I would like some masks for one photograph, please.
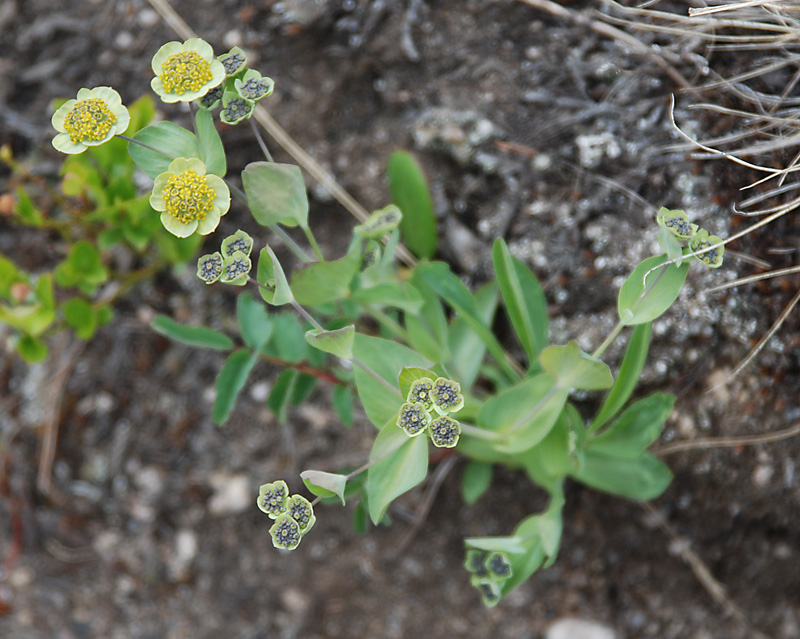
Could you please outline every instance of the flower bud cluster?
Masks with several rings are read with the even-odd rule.
[[[492,552],[476,549],[468,549],[466,554],[465,567],[470,573],[470,583],[480,592],[483,603],[488,607],[492,607],[498,603],[502,596],[502,588],[505,583],[512,575],[513,571],[507,555],[501,552]]]
[[[223,283],[242,286],[246,284],[252,267],[250,257],[253,247],[253,239],[245,232],[237,229],[237,232],[223,240],[220,251],[200,257],[197,264],[197,276],[207,284],[219,281]]]
[[[202,109],[213,110],[221,105],[220,121],[233,126],[246,119],[252,117],[256,103],[260,100],[271,95],[274,89],[274,81],[270,78],[261,76],[259,72],[253,69],[248,69],[246,53],[240,47],[235,47],[228,52],[217,57],[223,71],[223,80],[196,100],[196,104]]]
[[[410,437],[415,437],[423,433],[430,437],[433,444],[438,447],[449,448],[455,447],[461,433],[460,423],[449,415],[456,412],[464,406],[464,398],[458,383],[443,377],[435,378],[423,377],[412,382],[405,402],[402,406],[396,423]]]
[[[688,243],[689,250],[693,253],[700,253],[696,257],[700,262],[712,268],[718,268],[723,264],[724,246],[714,246],[722,242],[721,238],[714,235],[709,235],[708,231],[690,222],[685,212],[681,210],[670,210],[663,207],[657,212],[656,221],[660,227],[669,231],[677,240]]]
[[[312,504],[305,498],[298,494],[290,495],[287,484],[281,480],[260,486],[257,502],[258,508],[268,515],[274,522],[269,531],[274,546],[279,549],[292,550],[298,546],[303,537],[313,526],[316,520]]]

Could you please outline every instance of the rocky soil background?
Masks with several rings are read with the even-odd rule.
[[[462,537],[506,533],[545,501],[522,476],[498,470],[489,493],[469,508],[458,497],[461,461],[445,478],[431,511],[417,534],[404,546],[423,492],[415,490],[391,510],[395,525],[360,536],[352,531],[352,507],[322,509],[314,531],[297,551],[284,555],[272,549],[264,516],[253,506],[259,484],[283,476],[299,491],[298,471],[360,465],[368,454],[374,431],[362,416],[346,431],[329,409],[329,388],[321,388],[282,428],[263,403],[278,372],[260,363],[229,424],[221,430],[209,421],[214,382],[222,357],[170,343],[148,329],[155,313],[224,330],[232,326],[236,297],[226,289],[202,286],[190,269],[162,273],[119,303],[115,321],[88,344],[59,341],[46,365],[25,366],[7,352],[0,362],[0,634],[14,639],[153,638],[540,638],[734,639],[757,636],[745,623],[776,639],[800,637],[800,484],[797,440],[669,455],[676,482],[650,508],[569,485],[561,557],[492,610],[483,609],[464,572]],[[277,83],[269,108],[280,124],[369,209],[387,204],[384,162],[399,147],[413,150],[427,171],[441,227],[440,253],[473,285],[490,277],[490,243],[500,236],[537,272],[551,304],[553,339],[593,348],[613,325],[617,287],[636,263],[656,250],[653,214],[660,205],[684,209],[721,237],[742,226],[730,209],[754,175],[728,163],[693,161],[669,122],[669,97],[677,92],[676,119],[694,135],[721,135],[747,123],[688,109],[700,100],[731,99],[712,92],[686,93],[653,60],[571,18],[558,18],[520,2],[419,0],[179,0],[173,7],[219,53],[237,44],[247,50],[252,65]],[[754,271],[732,255],[719,272],[694,268],[676,307],[659,320],[642,391],[664,390],[680,396],[661,443],[702,437],[757,434],[788,427],[800,418],[798,318],[792,317],[755,364],[728,385],[706,393],[729,373],[792,297],[794,281],[785,279],[708,296],[703,289]],[[151,55],[175,35],[145,0],[0,0],[0,137],[33,172],[55,182],[61,159],[49,146],[51,99],[72,96],[81,86],[113,85],[128,104],[149,90]],[[672,66],[695,86],[752,68],[768,51],[723,52],[690,37],[630,30],[640,41],[668,49]],[[0,251],[32,268],[50,268],[64,247],[0,218]],[[732,247],[778,267],[792,264],[800,233],[791,216]],[[309,181],[313,222],[333,254],[342,247],[351,218],[326,192]],[[49,496],[37,491],[37,451],[49,422],[61,425]],[[232,172],[259,155],[246,127],[222,129]],[[780,92],[794,72],[790,66],[756,83],[754,90]],[[596,2],[564,2],[572,18],[615,9]],[[222,220],[224,234],[246,224],[245,211],[236,208]],[[176,106],[162,105],[164,117],[181,121],[188,116]],[[657,8],[686,15],[687,4],[664,2]],[[1,173],[0,192],[13,188],[13,179]]]

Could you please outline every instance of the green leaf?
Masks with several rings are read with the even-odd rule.
[[[420,275],[419,266],[413,271],[410,283],[415,289],[419,291],[424,301],[421,310],[417,313],[406,312],[403,317],[409,337],[410,345],[431,361],[441,361],[444,357],[448,341],[448,326],[443,306],[438,296]]]
[[[368,470],[366,488],[368,495],[370,517],[377,526],[390,503],[395,499],[420,483],[427,476],[428,460],[428,440],[424,437],[408,438],[404,432],[396,426],[393,417],[384,426],[376,438],[370,456],[370,461],[376,461]]]
[[[188,326],[180,324],[165,315],[158,315],[151,324],[152,329],[158,333],[176,341],[192,346],[217,350],[228,350],[234,347],[233,341],[223,334],[209,328]]]
[[[493,465],[489,463],[476,461],[471,461],[465,468],[462,478],[461,487],[461,495],[464,502],[470,505],[475,503],[488,489],[491,483]]]
[[[209,173],[222,177],[226,174],[227,167],[225,151],[220,137],[215,127],[212,114],[209,110],[199,109],[196,114],[195,120],[197,135],[197,143],[200,154],[200,158],[205,164]]]
[[[630,326],[650,321],[660,316],[670,307],[677,297],[688,273],[690,263],[673,264],[660,268],[669,258],[664,254],[645,259],[630,275],[621,288],[618,299],[618,313],[622,324]],[[644,281],[647,273],[647,282]]]
[[[294,299],[292,292],[280,263],[270,247],[266,246],[260,251],[257,269],[257,280],[260,285],[259,290],[262,298],[270,304],[278,306],[288,304]]]
[[[145,127],[131,137],[141,143],[137,144],[133,142],[128,143],[128,151],[139,169],[152,179],[165,172],[173,159],[180,157],[202,159],[195,134],[168,121],[164,121]],[[145,144],[159,150],[155,151],[141,145]]]
[[[306,359],[309,351],[305,336],[305,323],[290,313],[280,313],[273,316],[274,329],[272,339],[268,348],[281,359],[290,363],[298,363]]]
[[[481,537],[465,538],[464,542],[467,547],[488,552],[501,552],[510,554],[521,553],[525,553],[529,546],[524,539],[516,536],[488,536],[486,537]]]
[[[255,300],[248,292],[239,296],[237,306],[237,316],[242,339],[247,346],[258,351],[268,342],[272,335],[274,327],[272,320],[262,302]]]
[[[268,407],[272,410],[280,424],[285,424],[287,420],[288,410],[298,375],[298,371],[287,369],[281,372],[275,382],[266,403]]]
[[[523,381],[486,401],[478,412],[477,421],[479,427],[499,432],[506,437],[494,446],[500,452],[516,453],[524,451],[539,443],[550,431],[560,414],[569,392],[557,389],[552,378],[544,373]]]
[[[301,170],[298,166],[265,162],[254,162],[247,165],[242,174],[242,181],[248,200],[248,207],[258,223],[265,226],[270,226],[278,223],[290,227],[307,227],[309,204]]]
[[[571,454],[570,435],[572,414],[577,412],[571,404],[567,404],[550,431],[539,443],[517,457],[524,466],[530,478],[536,483],[550,491],[554,490],[562,483],[564,478],[575,468]],[[578,414],[574,427],[582,427]]]
[[[369,373],[359,366],[354,366],[354,374],[359,398],[369,419],[379,429],[396,415],[403,401],[398,386],[398,375],[405,366],[415,366],[428,369],[432,364],[419,354],[404,346],[388,340],[356,333],[353,349],[353,355],[373,372]],[[403,433],[401,429],[394,427],[398,432]],[[373,373],[381,379],[376,379]]]
[[[500,238],[495,241],[492,252],[494,269],[506,309],[517,336],[531,363],[536,361],[541,351],[547,346],[549,321],[545,296],[537,279],[530,269],[518,259],[512,256],[504,240]]]
[[[16,265],[11,261],[0,255],[0,298],[10,299],[11,286],[16,283],[24,280],[20,274],[18,273]]]
[[[339,260],[312,263],[301,266],[292,272],[291,288],[295,298],[301,305],[314,306],[340,300],[348,296],[350,283],[357,272],[361,261],[360,251],[356,248]]]
[[[596,437],[588,441],[587,450],[593,452],[611,456],[628,457],[635,457],[648,448],[660,435],[664,423],[671,413],[676,399],[674,395],[659,393],[655,393],[634,403],[623,412],[606,430]]]
[[[387,171],[392,199],[401,211],[403,218],[400,224],[401,234],[409,249],[419,258],[431,258],[436,252],[438,237],[433,204],[425,177],[420,166],[410,153],[398,150],[390,156],[387,167]]]
[[[355,290],[351,295],[350,299],[361,304],[384,306],[394,307],[413,314],[419,313],[424,303],[422,296],[414,287],[401,282],[383,282],[369,288]]]
[[[291,405],[298,406],[308,399],[316,386],[318,379],[314,376],[306,373],[302,373],[298,371],[290,397]]]
[[[475,301],[467,288],[450,269],[449,265],[440,262],[417,265],[416,271],[429,287],[444,299],[469,324],[510,379],[519,379],[519,375],[510,363],[501,345],[491,330],[484,322],[476,306]]]
[[[151,122],[155,116],[155,101],[151,95],[145,94],[128,107],[130,118],[129,126],[125,133],[127,136],[132,136]]]
[[[240,349],[232,353],[226,361],[215,382],[216,396],[212,412],[212,419],[214,423],[220,426],[227,421],[232,411],[239,393],[244,386],[250,373],[258,358],[257,352],[252,352],[248,349]]]
[[[60,308],[68,325],[73,328],[77,337],[86,340],[91,338],[95,331],[97,326],[97,319],[96,314],[91,304],[84,299],[75,297],[64,302]]]
[[[29,363],[37,363],[46,359],[48,352],[48,348],[45,343],[30,335],[25,334],[20,338],[16,345],[17,351],[24,360]]]
[[[658,239],[659,246],[667,255],[670,260],[680,258],[682,255],[682,247],[680,242],[671,230],[665,227],[659,230]]]
[[[80,240],[72,246],[65,261],[58,265],[54,273],[57,283],[64,288],[69,288],[75,286],[86,287],[91,291],[108,279],[108,272],[102,263],[100,255],[96,247],[88,241]]]
[[[355,327],[351,325],[340,329],[328,331],[317,329],[313,329],[305,333],[305,339],[308,344],[324,352],[329,353],[346,360],[352,360],[352,352],[355,333]]]
[[[636,457],[630,458],[604,455],[587,450],[582,463],[576,472],[572,473],[575,478],[587,485],[602,491],[636,500],[647,500],[656,498],[664,492],[672,480],[672,474],[668,467],[651,454],[646,452]]]
[[[17,187],[17,201],[14,210],[26,224],[36,227],[40,227],[43,222],[42,212],[36,207],[22,186]]]
[[[566,390],[575,389],[595,390],[609,388],[613,383],[613,377],[609,368],[606,364],[582,351],[574,341],[565,346],[551,346],[543,350],[540,357],[542,367],[555,381],[558,388]]]
[[[454,320],[449,329],[447,339],[450,355],[449,369],[454,372],[454,378],[459,380],[463,388],[471,388],[477,377],[486,352],[486,346],[467,321],[459,317]],[[497,285],[493,282],[487,282],[473,295],[478,312],[481,318],[487,326],[491,326],[497,307],[499,299]]]
[[[324,498],[338,496],[343,506],[345,505],[345,496],[344,492],[347,484],[347,477],[343,475],[313,470],[308,470],[300,473],[300,476],[310,492],[316,496]]]
[[[652,324],[648,322],[635,326],[614,384],[610,390],[602,407],[593,421],[589,430],[594,431],[616,415],[629,399],[637,383],[647,357]]]
[[[333,387],[332,396],[332,405],[343,425],[347,428],[353,427],[354,402],[352,390],[347,386],[343,385],[337,385]]]

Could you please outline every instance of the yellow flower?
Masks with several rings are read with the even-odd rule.
[[[214,58],[212,46],[200,38],[191,38],[182,43],[175,41],[163,45],[156,53],[150,64],[156,77],[151,80],[151,88],[167,103],[192,101],[205,95],[211,89],[221,84],[225,77],[225,70],[223,64]]]
[[[123,106],[119,94],[109,87],[97,87],[92,89],[82,88],[78,91],[77,99],[68,100],[52,116],[52,125],[59,132],[52,140],[53,147],[64,153],[71,154],[83,153],[89,146],[97,146],[110,140],[114,135],[123,133],[128,127],[130,119],[127,109]]]
[[[181,157],[171,161],[167,171],[156,177],[150,202],[154,210],[161,212],[160,219],[167,230],[178,237],[186,238],[196,231],[201,235],[207,235],[217,228],[221,216],[228,212],[230,205],[230,192],[222,178],[207,173],[206,165],[199,159]]]

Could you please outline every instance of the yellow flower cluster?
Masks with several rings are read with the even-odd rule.
[[[89,141],[96,141],[105,139],[111,128],[117,121],[116,115],[111,111],[103,100],[98,98],[91,98],[76,103],[67,114],[64,120],[64,127],[73,143]]]
[[[215,191],[208,185],[206,176],[197,174],[194,170],[188,170],[182,173],[172,175],[167,181],[163,191],[163,197],[167,212],[184,224],[197,220],[203,220],[214,206]]]
[[[161,71],[160,78],[165,92],[182,95],[188,91],[195,92],[213,79],[209,62],[204,59],[195,51],[183,51],[168,57],[161,65]]]

